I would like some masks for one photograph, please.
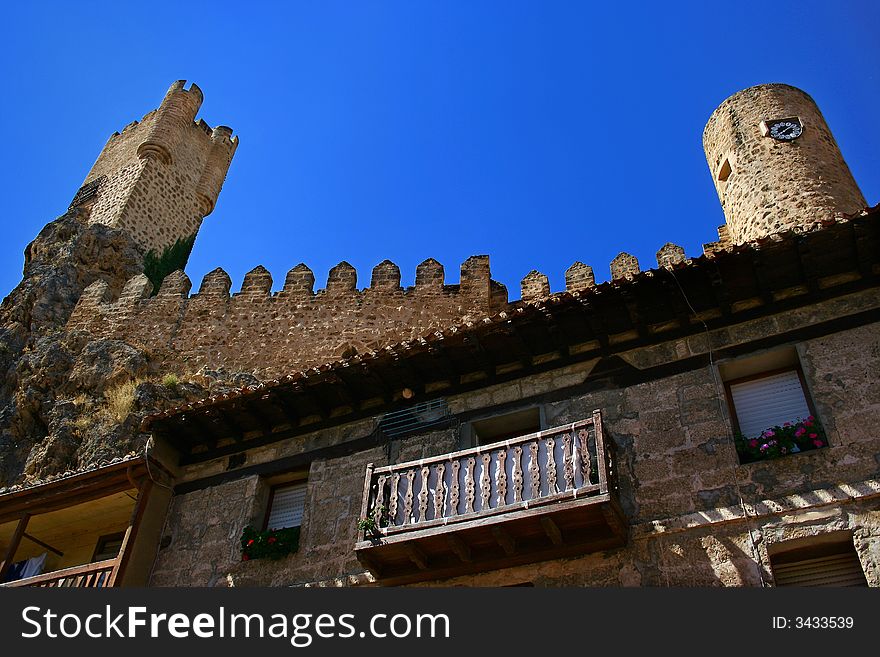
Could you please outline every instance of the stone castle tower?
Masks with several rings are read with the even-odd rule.
[[[111,136],[71,204],[88,212],[88,223],[101,223],[123,230],[146,251],[154,250],[158,255],[177,241],[194,238],[204,217],[212,212],[238,142],[226,125],[210,128],[204,120],[194,121],[204,96],[196,83],[185,89],[185,80],[173,83],[158,108]]]
[[[812,98],[801,90],[784,84],[765,84],[743,90],[726,99],[712,114],[703,133],[704,150],[725,215],[726,226],[719,229],[722,247],[725,243],[740,244],[775,233],[805,227],[838,214],[852,214],[865,209],[866,203],[824,119]]]

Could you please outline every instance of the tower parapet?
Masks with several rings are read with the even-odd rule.
[[[203,120],[196,122],[195,117],[203,101],[203,95],[197,84],[185,89],[185,80],[173,83],[158,108],[111,136],[85,180],[83,187],[89,193],[77,195],[73,205],[88,204],[88,223],[100,223],[124,230],[146,251],[152,250],[159,254],[178,240],[185,241],[194,238],[204,217],[212,212],[238,143],[238,137],[233,137],[231,128],[219,126],[212,130]]]
[[[866,203],[820,111],[811,97],[797,88],[782,84],[765,84],[743,90],[726,99],[712,114],[703,132],[703,146],[717,192],[724,210],[728,230],[712,248],[718,247],[728,236],[731,244],[740,244],[783,231],[806,228],[819,221],[829,219],[838,214],[853,214],[865,209]]]

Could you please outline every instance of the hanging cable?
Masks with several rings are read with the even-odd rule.
[[[702,324],[706,337],[707,350],[709,358],[709,366],[716,392],[716,398],[720,417],[725,417],[725,410],[722,402],[723,392],[715,365],[710,332],[706,323],[696,312],[674,272],[671,268],[665,268],[669,273],[676,284],[686,304],[695,318]],[[731,468],[732,477],[744,518],[746,522],[750,543],[757,572],[762,588],[767,586],[763,573],[763,565],[755,538],[753,519],[745,503],[737,472],[736,464],[732,463]],[[726,436],[730,444],[735,445],[735,439],[728,423]]]

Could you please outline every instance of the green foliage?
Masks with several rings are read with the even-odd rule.
[[[300,527],[296,527],[262,531],[258,531],[249,526],[244,528],[240,541],[241,545],[241,557],[243,561],[261,558],[279,559],[297,551],[299,545]]]
[[[172,390],[176,389],[180,382],[178,376],[172,373],[164,376],[162,380],[162,385]]]
[[[196,234],[184,239],[178,238],[173,245],[165,248],[159,256],[154,250],[148,251],[144,257],[144,273],[153,285],[152,295],[156,295],[165,277],[178,269],[184,269],[194,244]]]
[[[378,533],[379,527],[387,525],[387,509],[383,504],[374,509],[373,513],[364,518],[361,518],[357,523],[357,529],[368,535],[372,535]],[[375,510],[378,510],[379,514],[379,524],[377,524],[375,517]]]
[[[805,419],[799,419],[795,422],[789,422],[765,430],[757,437],[746,437],[740,434],[735,437],[736,448],[742,463],[746,463],[774,458],[790,454],[822,448],[828,445],[827,437],[821,425],[812,415]]]

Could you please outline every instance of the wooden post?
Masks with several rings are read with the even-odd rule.
[[[607,466],[607,457],[602,425],[601,413],[599,410],[595,410],[592,415],[597,452],[599,482],[600,490],[600,494],[606,494],[609,490],[609,486]]]
[[[111,574],[107,587],[114,587],[121,579],[132,552],[131,547],[134,542],[147,505],[148,500],[153,484],[148,478],[140,487],[137,501],[132,513],[116,560],[116,564]]]
[[[18,524],[7,549],[2,562],[0,562],[0,584],[4,581],[9,568],[13,562],[21,540],[25,533],[30,516],[30,514],[24,514],[19,520]]]
[[[369,502],[372,476],[374,468],[373,462],[366,465],[364,491],[360,516],[359,515],[358,521],[366,519],[369,511]],[[366,540],[366,531],[362,529],[359,532],[359,541],[363,541]]]

